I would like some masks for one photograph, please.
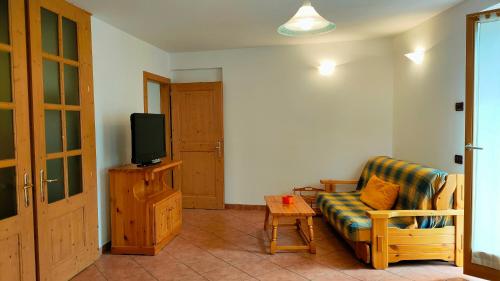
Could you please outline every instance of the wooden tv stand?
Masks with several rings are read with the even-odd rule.
[[[180,169],[181,161],[166,161],[149,167],[138,167],[132,164],[109,169],[110,182],[111,220],[111,254],[132,254],[155,255],[180,232],[182,221],[182,198],[180,190],[180,183],[176,183],[174,189],[170,183],[172,169]]]

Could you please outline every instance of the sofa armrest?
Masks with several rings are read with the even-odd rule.
[[[322,185],[323,183],[325,187],[325,191],[330,192],[336,192],[336,186],[337,184],[344,185],[353,184],[358,184],[358,180],[344,180],[326,179],[321,179],[320,182]]]
[[[396,217],[408,217],[431,216],[464,216],[464,210],[452,209],[447,210],[379,210],[367,211],[368,216],[373,219],[386,219]]]
[[[320,182],[322,184],[357,184],[358,182],[358,180],[344,180],[326,179],[321,179]]]

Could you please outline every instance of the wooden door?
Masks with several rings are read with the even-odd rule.
[[[89,14],[62,0],[29,0],[29,4],[32,104],[32,128],[34,141],[34,164],[36,175],[37,238],[39,274],[40,280],[67,280],[93,262],[98,257],[97,222],[97,208],[93,97],[90,18]]]
[[[0,280],[35,280],[35,255],[33,217],[33,207],[31,181],[29,115],[27,72],[25,16],[24,1],[10,0],[0,0],[0,250]]]
[[[500,168],[500,134],[498,128],[500,121],[500,86],[499,82],[500,64],[500,36],[500,10],[493,10],[467,16],[467,49],[466,72],[466,111],[465,182],[464,273],[490,280],[500,280],[500,220],[498,220],[500,195],[500,181],[498,175]]]
[[[224,149],[223,126],[223,95],[221,81],[213,83],[179,83],[171,85],[173,144],[174,159],[183,161],[182,168],[174,173],[174,184],[181,187],[183,198],[182,204],[186,208],[224,209]]]

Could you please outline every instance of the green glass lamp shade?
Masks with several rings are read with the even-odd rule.
[[[327,33],[333,31],[336,27],[336,25],[322,17],[314,8],[309,1],[304,1],[303,5],[297,12],[289,21],[282,25],[277,30],[279,34],[292,37],[299,36],[318,35]]]

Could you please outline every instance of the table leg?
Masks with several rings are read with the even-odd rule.
[[[309,229],[309,233],[310,243],[309,242],[310,253],[316,254],[316,247],[314,238],[313,223],[313,217],[311,216],[309,217],[307,217],[307,224]]]
[[[273,215],[272,224],[272,240],[270,246],[270,253],[273,254],[276,252],[277,244],[277,240],[278,222],[278,218],[274,216]]]
[[[267,229],[269,221],[269,209],[266,205],[265,217],[264,226],[264,230],[268,231],[267,230]]]
[[[297,230],[299,230],[300,232],[301,226],[301,220],[302,219],[298,218],[296,220],[296,226]]]

